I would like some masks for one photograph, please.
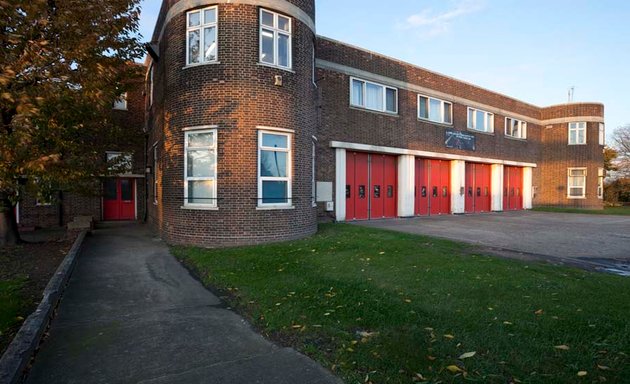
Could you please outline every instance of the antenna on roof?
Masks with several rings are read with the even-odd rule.
[[[570,86],[568,90],[568,103],[572,103],[574,99],[575,86]]]

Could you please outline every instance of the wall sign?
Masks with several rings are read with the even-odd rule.
[[[460,150],[475,151],[476,149],[476,137],[472,134],[466,132],[450,130],[446,130],[445,139],[445,144],[447,148],[460,149]]]

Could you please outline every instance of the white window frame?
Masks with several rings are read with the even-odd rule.
[[[189,208],[198,208],[202,209],[213,208],[217,208],[218,204],[217,194],[218,188],[217,176],[218,168],[218,140],[217,129],[189,129],[185,131],[184,144],[184,207]],[[196,150],[201,150],[205,149],[209,151],[214,150],[214,177],[188,177],[188,159],[189,141],[188,137],[192,134],[202,134],[205,133],[213,133],[213,141],[212,146],[206,147],[192,147]],[[213,181],[213,192],[214,200],[212,200],[208,203],[189,203],[188,184],[189,181]]]
[[[293,29],[293,19],[289,16],[272,11],[264,8],[260,8],[259,13],[259,64],[267,66],[277,67],[281,69],[290,70],[292,69]],[[262,60],[263,50],[263,29],[273,33],[274,49],[273,63],[269,63]],[[288,65],[284,66],[279,64],[279,34],[288,37],[288,56],[287,61]],[[288,19],[289,25],[289,32],[278,28],[278,22],[279,16]],[[273,27],[267,26],[262,23],[264,11],[273,15]]]
[[[158,148],[157,143],[153,148],[153,201],[154,205],[158,205],[158,152]]]
[[[119,110],[124,111],[128,110],[128,104],[127,99],[128,93],[124,92],[114,101],[113,108],[115,110]]]
[[[603,199],[604,195],[604,184],[605,172],[604,168],[598,168],[598,178],[597,191],[597,195],[598,199]]]
[[[154,79],[154,64],[152,63],[149,69],[148,78],[149,91],[148,89],[149,97],[149,107],[153,106],[154,96],[154,83],[153,85]]]
[[[477,108],[467,107],[467,129],[479,132],[490,133],[494,133],[494,114]],[[479,124],[477,121],[477,112],[481,112],[485,114],[484,115],[483,129],[479,129]],[[472,111],[472,121],[470,118]]]
[[[603,123],[599,123],[599,144],[600,146],[604,146],[605,144],[605,124]]]
[[[518,139],[527,140],[527,122],[517,119],[509,117],[505,117],[505,135],[509,137]],[[511,122],[515,122],[518,126],[520,135],[518,136],[514,136]]]
[[[586,197],[587,167],[575,167],[573,168],[568,168],[567,179],[567,199],[585,199]],[[571,186],[571,177],[582,177],[584,181],[582,186]],[[578,196],[571,196],[571,188],[582,188],[582,193]],[[583,171],[583,175],[578,175],[576,176],[572,175],[572,171]]]
[[[398,113],[398,88],[393,87],[359,78],[354,77],[350,77],[350,104],[352,107],[364,109],[371,111],[375,111],[388,114],[397,115]],[[379,109],[367,107],[366,103],[367,97],[367,84],[369,84],[383,88],[382,95],[383,100],[382,101],[383,109]],[[363,83],[362,90],[362,95],[363,105],[354,104],[353,83],[356,81]],[[392,111],[387,110],[387,89],[393,90],[395,93],[394,107],[396,110]]]
[[[451,125],[453,124],[453,103],[451,102],[421,94],[418,94],[418,104],[417,113],[418,119],[442,124]],[[441,103],[440,105],[442,118],[441,120],[433,119],[431,115],[431,110],[430,106],[431,104],[431,100],[439,101]],[[420,115],[421,111],[421,98],[427,99],[427,112],[429,116],[428,118],[423,117]],[[446,104],[450,105],[450,112],[449,116],[450,122],[445,121],[446,116],[445,111]]]
[[[208,64],[218,63],[219,51],[219,27],[218,23],[219,17],[219,11],[217,6],[212,6],[210,7],[202,8],[189,11],[186,14],[186,66],[194,66]],[[205,60],[205,54],[204,50],[205,42],[205,37],[204,28],[215,27],[216,43],[216,52],[214,60]],[[194,31],[199,31],[199,62],[196,63],[190,62],[190,41],[189,34]],[[205,11],[215,9],[216,22],[205,23],[204,14],[205,16]],[[190,27],[190,16],[194,13],[199,13],[200,23],[198,26]]]
[[[315,207],[317,206],[316,197],[317,193],[316,182],[316,141],[317,140],[313,139],[312,144],[312,176],[311,183],[312,181],[311,202],[312,206]]]
[[[587,145],[587,122],[569,122],[568,125],[568,145]],[[580,130],[584,132],[584,142],[579,142],[578,137],[579,139],[579,134]],[[575,132],[576,141],[571,143],[571,132]]]
[[[269,209],[278,208],[293,208],[292,193],[292,178],[293,174],[292,169],[293,162],[292,157],[292,133],[272,130],[258,130],[258,154],[257,158],[258,194],[257,207]],[[261,169],[260,165],[261,161],[261,151],[269,151],[282,152],[287,153],[287,177],[281,177],[261,176]],[[287,184],[287,203],[263,203],[263,181],[285,181]],[[287,148],[265,147],[263,145],[263,136],[266,134],[287,137]]]

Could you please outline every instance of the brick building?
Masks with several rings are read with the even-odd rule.
[[[300,238],[316,232],[318,217],[329,217],[341,221],[530,209],[535,206],[562,206],[602,209],[604,105],[594,103],[579,103],[540,107],[382,55],[315,35],[315,0],[164,0],[148,52],[145,97],[147,149],[146,210],[148,223],[169,243],[220,247]]]

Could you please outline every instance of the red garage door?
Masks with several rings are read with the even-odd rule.
[[[348,152],[346,168],[346,220],[363,220],[383,218],[393,218],[397,216],[397,162],[395,156],[354,152]]]
[[[123,178],[116,179],[112,178],[103,180],[103,220],[108,221],[112,221],[135,220],[135,182],[133,179]]]
[[[433,215],[450,214],[450,161],[416,158],[415,173],[415,214],[420,216]]]
[[[466,192],[465,201],[465,213],[486,212],[491,211],[491,166],[488,164],[466,163],[466,183],[465,188]]]
[[[523,175],[522,168],[518,167],[512,167],[506,166],[504,169],[504,180],[503,203],[503,208],[505,211],[512,210],[523,210],[523,205],[522,189],[523,181]]]

